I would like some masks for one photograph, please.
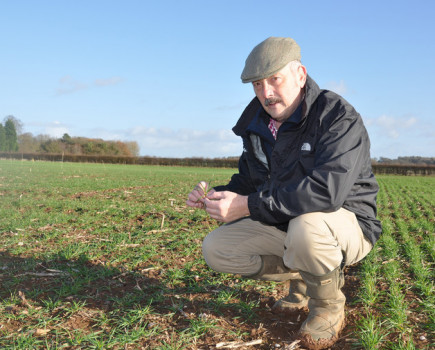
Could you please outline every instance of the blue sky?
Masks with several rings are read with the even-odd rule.
[[[23,123],[23,131],[60,137],[64,134],[113,140],[135,141],[140,145],[140,155],[175,157],[224,157],[241,155],[241,141],[230,131],[246,105],[254,95],[251,84],[241,84],[240,77],[246,57],[255,45],[270,36],[286,36],[294,38],[301,46],[302,60],[312,78],[323,88],[333,90],[347,99],[363,117],[370,136],[372,157],[435,156],[434,99],[435,87],[435,20],[435,2],[430,0],[396,1],[278,1],[271,2],[251,0],[189,1],[101,0],[47,1],[1,0],[0,8],[0,120],[11,114]]]

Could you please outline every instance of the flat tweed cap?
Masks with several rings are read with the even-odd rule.
[[[241,75],[242,82],[247,83],[259,80],[264,79],[276,73],[292,61],[301,59],[300,48],[298,44],[291,38],[277,37],[269,37],[254,48],[246,59],[244,69]]]

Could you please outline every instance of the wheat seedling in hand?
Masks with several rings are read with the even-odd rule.
[[[215,192],[213,188],[210,187],[209,183],[202,181],[201,182],[197,184],[188,196],[188,200],[186,202],[187,205],[191,207],[205,209],[205,199],[210,195]]]
[[[203,199],[205,199],[210,191],[210,187],[209,183],[202,181],[194,188],[199,192],[200,191],[204,192],[203,193],[203,195],[195,201],[198,203],[198,202],[202,202]]]

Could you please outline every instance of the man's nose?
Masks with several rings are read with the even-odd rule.
[[[272,86],[265,82],[263,85],[262,93],[265,98],[269,98],[269,97],[273,96],[273,91]]]

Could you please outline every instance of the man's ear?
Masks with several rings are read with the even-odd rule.
[[[306,82],[307,72],[306,67],[300,64],[297,70],[297,83],[298,85],[301,89],[304,88]]]

